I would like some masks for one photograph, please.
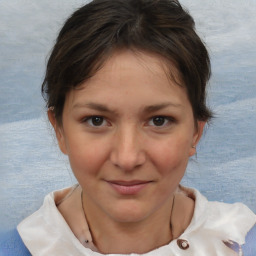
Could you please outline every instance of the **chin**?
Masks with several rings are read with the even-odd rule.
[[[122,204],[118,204],[109,211],[109,216],[110,214],[111,218],[118,222],[128,223],[137,222],[143,221],[149,214],[150,216],[150,210],[147,211],[147,208],[140,203],[130,202],[123,202]]]

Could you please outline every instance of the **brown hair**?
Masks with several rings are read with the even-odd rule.
[[[48,61],[45,78],[42,85],[42,93],[47,103],[47,107],[53,107],[56,119],[61,123],[64,103],[66,94],[72,89],[76,87],[90,77],[94,75],[108,57],[117,49],[130,49],[155,53],[174,63],[182,80],[182,84],[186,89],[193,111],[195,119],[205,121],[209,120],[212,116],[211,112],[206,105],[206,85],[210,77],[211,72],[210,67],[210,61],[206,47],[195,31],[195,26],[193,18],[182,7],[177,0],[94,0],[74,12],[66,21],[58,36],[54,47]]]

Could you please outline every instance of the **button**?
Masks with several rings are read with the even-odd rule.
[[[189,248],[189,244],[187,240],[179,239],[178,238],[177,243],[180,249],[185,250]]]

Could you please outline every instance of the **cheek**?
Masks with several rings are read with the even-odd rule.
[[[69,150],[68,154],[71,167],[74,174],[79,182],[80,184],[80,180],[91,175],[95,176],[99,173],[101,168],[104,163],[107,156],[107,148],[99,145],[100,144],[93,144],[88,141],[83,144],[79,143],[75,144],[69,146]]]
[[[190,150],[189,141],[181,137],[182,138],[177,138],[173,139],[171,138],[160,143],[159,144],[152,147],[151,155],[153,159],[154,163],[158,168],[159,172],[162,172],[162,174],[167,173],[169,174],[174,172],[177,173],[177,172],[184,173],[186,168],[189,157]]]

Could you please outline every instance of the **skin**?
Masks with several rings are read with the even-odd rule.
[[[69,157],[71,167],[83,191],[83,200],[85,207],[85,212],[95,244],[101,253],[144,253],[168,243],[183,231],[190,222],[193,210],[193,204],[184,196],[178,198],[174,211],[175,217],[171,213],[174,193],[184,175],[189,158],[195,154],[195,147],[202,134],[205,122],[194,120],[192,109],[185,90],[167,77],[166,61],[157,55],[142,52],[136,53],[127,50],[116,52],[94,76],[82,84],[79,89],[72,90],[67,95],[63,111],[62,124],[57,123],[52,111],[47,112],[55,131],[61,151]],[[124,194],[114,188],[113,184],[129,182],[138,181],[145,184],[141,190],[131,194]],[[60,210],[72,228],[72,221],[69,217],[69,207],[64,205]],[[171,230],[170,223],[174,217],[178,230]],[[173,73],[178,81],[178,73],[173,66]]]

